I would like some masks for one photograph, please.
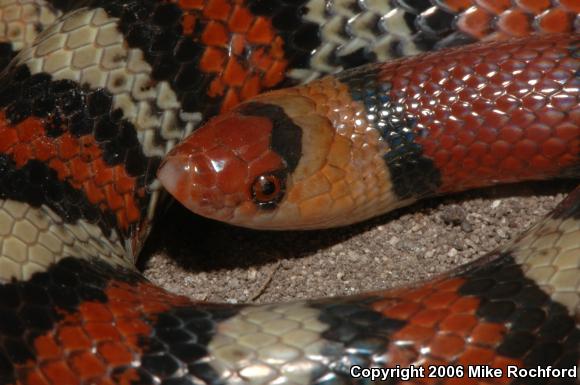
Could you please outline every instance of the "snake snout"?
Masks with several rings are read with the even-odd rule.
[[[218,206],[220,204],[214,198],[210,199],[211,195],[212,175],[205,170],[201,165],[205,164],[201,155],[189,155],[178,152],[169,154],[161,166],[158,172],[158,177],[163,185],[176,199],[189,208],[193,206],[202,205]]]

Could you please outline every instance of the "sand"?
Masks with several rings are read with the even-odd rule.
[[[578,181],[552,181],[490,188],[424,201],[354,226],[321,231],[299,232],[274,232],[249,230],[225,225],[193,215],[174,201],[160,216],[140,258],[139,265],[149,279],[169,290],[195,299],[230,303],[288,301],[293,299],[344,295],[410,284],[447,271],[479,257],[505,243],[539,220],[559,203],[576,185]]]

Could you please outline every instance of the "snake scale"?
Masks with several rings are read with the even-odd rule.
[[[232,305],[195,302],[152,285],[133,266],[165,190],[194,212],[233,224],[262,229],[305,229],[341,226],[360,221],[429,196],[505,182],[580,176],[580,2],[573,0],[0,0],[0,269],[0,385],[147,384],[163,385],[222,384],[322,385],[384,383],[444,384],[579,383],[576,372],[580,359],[580,192],[578,188],[541,222],[504,247],[454,271],[413,286],[344,297],[265,305]],[[545,376],[508,375],[510,368],[535,370],[557,368]],[[358,375],[364,368],[394,368],[379,380]],[[398,369],[427,368],[425,375],[408,378]],[[468,366],[500,371],[467,373]]]

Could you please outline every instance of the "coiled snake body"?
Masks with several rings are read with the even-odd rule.
[[[410,383],[576,383],[578,378],[507,378],[507,367],[575,369],[580,361],[580,190],[573,192],[550,216],[507,246],[461,269],[416,286],[349,297],[257,306],[196,303],[154,286],[133,269],[134,261],[151,224],[161,189],[156,173],[167,190],[187,207],[203,215],[252,228],[320,228],[353,223],[431,195],[502,182],[580,176],[580,67],[579,4],[575,1],[438,1],[140,0],[0,0],[0,32],[4,69],[0,79],[0,384],[322,384],[367,383],[371,380],[352,376],[351,368],[400,368],[448,365],[443,376],[411,378]],[[504,370],[499,378],[475,378],[448,372],[469,365],[486,365]],[[416,54],[420,56],[353,69],[296,87],[259,95],[260,91],[303,83],[352,66]],[[179,140],[217,112],[224,114],[212,119],[177,146]],[[382,382],[398,383],[400,372]]]

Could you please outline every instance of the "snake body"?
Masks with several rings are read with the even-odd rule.
[[[170,193],[196,213],[257,228],[318,228],[352,223],[430,195],[507,181],[580,176],[580,84],[579,7],[576,1],[437,1],[139,0],[0,0],[0,47],[4,69],[0,77],[0,384],[318,384],[369,383],[369,379],[353,376],[351,368],[401,368],[446,365],[445,371],[480,364],[504,370],[499,378],[470,378],[457,372],[411,379],[411,383],[504,383],[522,381],[506,377],[508,365],[531,369],[541,366],[572,370],[580,363],[580,281],[580,193],[578,188],[546,219],[508,245],[463,268],[412,287],[337,298],[255,306],[196,303],[151,284],[134,269],[134,261],[149,230],[162,189],[156,173]],[[256,96],[262,91],[301,83],[357,65],[416,54],[420,56],[353,69],[305,85]],[[566,376],[522,380],[526,383],[576,383],[579,379]],[[216,113],[223,112],[176,147],[176,143]],[[384,383],[398,383],[404,375],[395,372]],[[480,40],[493,42],[453,49]]]

